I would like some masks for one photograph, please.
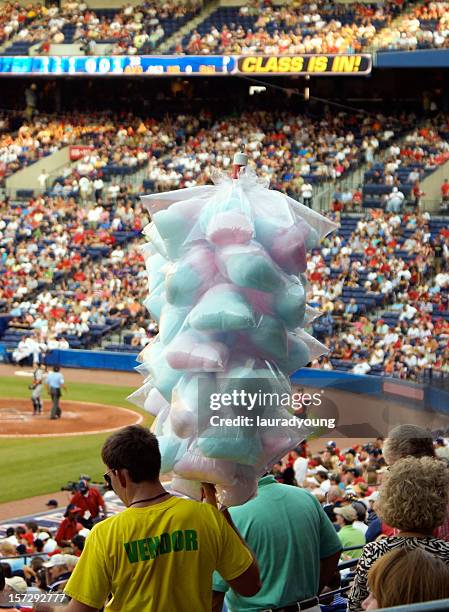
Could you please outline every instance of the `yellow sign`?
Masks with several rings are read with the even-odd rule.
[[[238,59],[238,72],[245,74],[313,74],[317,75],[322,74],[327,75],[346,74],[370,74],[372,65],[371,56],[366,54],[340,54],[336,55],[300,55],[266,56],[261,55],[247,56],[240,56]]]

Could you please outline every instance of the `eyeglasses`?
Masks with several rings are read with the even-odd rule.
[[[113,490],[111,478],[109,475],[111,472],[115,472],[117,470],[114,468],[107,471],[103,476],[107,486],[107,489],[112,491]]]

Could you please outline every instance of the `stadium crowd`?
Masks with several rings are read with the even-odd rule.
[[[153,50],[166,36],[165,26],[170,34],[173,29],[178,29],[187,19],[192,19],[199,9],[199,3],[194,1],[179,4],[168,0],[162,3],[148,1],[139,5],[125,4],[121,9],[111,10],[93,10],[82,0],[74,0],[65,3],[61,8],[57,4],[47,7],[39,5],[34,9],[29,8],[25,13],[27,17],[11,31],[10,36],[15,32],[17,41],[29,43],[41,43],[40,52],[45,54],[49,52],[51,44],[81,43],[87,53],[95,54],[96,43],[111,43],[111,50],[114,55],[142,53]]]
[[[179,40],[174,51],[198,54],[216,53],[231,54],[252,54],[256,53],[271,54],[332,53],[357,52],[369,46],[377,31],[385,25],[394,11],[398,9],[398,4],[391,2],[374,8],[370,5],[332,5],[324,0],[319,0],[286,6],[267,6],[260,12],[257,1],[241,7],[238,14],[236,9],[220,8],[206,20],[207,25],[201,23],[198,30],[194,30],[187,41]]]
[[[375,440],[340,449],[330,440],[318,451],[313,452],[306,441],[286,455],[259,484],[258,497],[237,508],[231,508],[228,520],[242,535],[257,558],[263,583],[251,595],[256,595],[259,606],[270,600],[282,605],[289,596],[305,602],[322,592],[321,603],[325,612],[343,610],[355,611],[449,598],[449,446],[447,440],[414,425],[399,425],[389,432],[385,440],[380,436]],[[64,591],[76,599],[91,587],[86,571],[94,571],[88,562],[96,555],[101,522],[109,515],[106,499],[114,501],[117,497],[110,491],[103,497],[99,488],[83,478],[73,489],[70,501],[56,530],[39,526],[39,520],[8,528],[0,544],[0,571],[4,577],[6,593],[55,593]],[[238,595],[240,585],[231,583],[231,591],[216,573],[213,580],[214,599],[222,600],[225,593],[227,606],[234,611],[245,609],[245,592]],[[128,609],[133,597],[119,570],[113,586],[114,597],[122,597],[122,610]],[[119,481],[108,476],[107,482],[128,508],[133,505]],[[284,531],[294,543],[288,556],[283,545],[268,544],[270,534],[277,534],[277,540],[283,541]],[[319,588],[314,570],[297,574],[298,563],[305,560],[312,567],[317,563],[321,579]],[[127,436],[148,437],[142,428],[131,427],[114,434],[122,439]],[[53,517],[58,510],[56,500],[50,500],[47,505]],[[214,505],[214,496],[206,489],[206,502]],[[150,502],[153,512],[158,512],[153,498],[135,503]],[[153,450],[138,448],[146,460]],[[155,498],[168,495],[159,483],[153,485],[162,491]],[[273,519],[275,508],[283,523]],[[118,526],[119,515],[108,519]],[[103,456],[110,452],[106,443]],[[267,535],[260,539],[260,529]],[[280,583],[289,591],[279,589]],[[183,520],[180,513],[176,522]],[[154,469],[158,472],[157,460]]]
[[[425,214],[403,213],[406,204],[416,206],[411,187],[448,158],[447,116],[439,115],[407,134],[399,146],[396,141],[414,122],[413,114],[394,117],[326,113],[321,119],[281,112],[247,112],[238,117],[215,117],[205,110],[197,115],[140,119],[131,115],[114,116],[76,114],[59,122],[50,116],[20,127],[17,137],[6,130],[4,138],[33,140],[44,146],[58,147],[76,140],[95,147],[65,169],[52,185],[44,170],[40,178],[44,194],[19,207],[4,200],[0,228],[1,264],[5,281],[0,291],[1,307],[13,315],[6,332],[6,340],[14,344],[16,360],[41,350],[101,344],[104,336],[122,330],[126,343],[137,350],[147,342],[157,328],[145,315],[140,301],[145,292],[143,265],[137,252],[138,234],[145,223],[137,194],[207,184],[215,169],[229,170],[235,150],[246,149],[259,175],[270,180],[271,186],[312,205],[315,184],[341,177],[364,161],[371,165],[362,189],[335,191],[333,213],[338,222],[342,211],[361,207],[367,187],[381,187],[386,193],[379,202],[387,212],[373,212],[351,222],[353,226],[326,239],[320,252],[313,253],[309,262],[310,302],[325,313],[314,325],[314,331],[332,352],[319,362],[325,367],[351,368],[357,373],[387,374],[414,379],[431,367],[445,372],[448,334],[447,304],[448,235]],[[134,171],[146,167],[144,185],[122,180],[113,173]],[[402,194],[397,213],[391,199]],[[129,282],[137,298],[129,302]],[[381,151],[385,157],[382,164],[374,163]],[[81,270],[82,257],[87,257],[87,270]]]
[[[382,29],[375,37],[373,41],[374,46],[384,49],[393,49],[410,50],[432,48],[447,48],[449,44],[449,29],[448,2],[439,1],[413,5],[406,11],[389,27]]]
[[[449,286],[449,234],[444,227],[432,233],[429,226],[430,217],[427,213],[406,215],[373,213],[371,218],[361,219],[346,241],[337,234],[327,238],[322,251],[314,253],[309,262],[310,302],[326,314],[316,322],[315,330],[330,350],[329,358],[313,363],[329,369],[347,364],[356,373],[365,374],[371,371],[383,371],[386,375],[417,379],[427,368],[447,372],[449,325],[448,309]],[[383,307],[385,312],[372,315],[360,303],[360,294],[374,297],[378,302],[373,304],[373,308]],[[352,289],[361,291],[355,297],[348,297]]]

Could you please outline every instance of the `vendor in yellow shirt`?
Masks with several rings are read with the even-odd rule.
[[[108,469],[104,477],[128,509],[97,524],[87,539],[84,550],[64,592],[73,599],[66,608],[67,612],[96,612],[104,606],[107,612],[210,612],[212,605],[212,574],[216,569],[236,592],[247,597],[257,593],[261,585],[256,561],[233,526],[228,513],[217,511],[214,487],[205,485],[206,504],[174,497],[165,490],[159,480],[161,459],[157,439],[148,429],[140,426],[130,426],[116,432],[104,443],[101,456]]]

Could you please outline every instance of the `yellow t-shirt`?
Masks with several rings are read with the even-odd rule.
[[[89,606],[100,609],[111,593],[112,597],[105,609],[111,612],[210,612],[212,600],[212,575],[214,570],[218,571],[226,581],[236,578],[249,568],[252,562],[252,556],[222,515],[213,506],[174,497],[166,501],[143,508],[130,508],[96,525],[86,540],[85,548],[65,589],[65,593],[72,598]]]

